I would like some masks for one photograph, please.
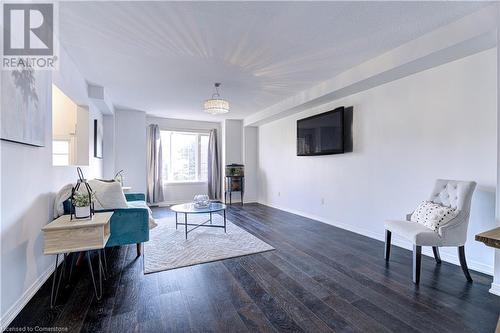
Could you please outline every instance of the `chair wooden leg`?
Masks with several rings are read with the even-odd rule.
[[[432,247],[434,256],[435,259],[437,264],[441,264],[441,260],[438,247],[436,246],[434,247]]]
[[[420,279],[421,267],[421,250],[422,250],[421,246],[415,245],[413,247],[413,281],[415,284],[419,284]]]
[[[390,256],[391,242],[391,231],[387,230],[385,232],[385,248],[384,257],[386,261],[389,261]]]
[[[136,246],[137,253],[137,257],[141,256],[141,243],[137,243]]]
[[[460,264],[462,268],[464,274],[467,280],[467,281],[471,282],[473,281],[470,275],[467,265],[466,261],[465,252],[464,246],[459,246],[458,249],[459,258]]]

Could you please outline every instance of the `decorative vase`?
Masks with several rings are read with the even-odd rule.
[[[82,207],[75,207],[75,218],[78,219],[89,218],[91,210],[90,211],[90,206],[86,206]]]
[[[208,208],[210,205],[210,201],[208,195],[196,195],[194,198],[194,204],[196,208]]]

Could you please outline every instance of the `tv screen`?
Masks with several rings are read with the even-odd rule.
[[[344,153],[344,107],[339,107],[332,111],[316,115],[306,118],[297,121],[297,156],[321,155],[336,154]]]

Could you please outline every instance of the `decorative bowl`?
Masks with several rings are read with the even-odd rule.
[[[193,200],[195,208],[208,208],[210,205],[210,201],[208,195],[196,195]]]

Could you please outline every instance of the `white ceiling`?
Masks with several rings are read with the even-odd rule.
[[[230,2],[60,2],[60,41],[88,81],[104,86],[108,95],[116,106],[147,111],[148,114],[181,119],[213,120],[243,118],[336,75],[360,63],[479,9],[484,3],[472,2]],[[222,82],[221,95],[231,102],[231,112],[226,116],[212,116],[202,112],[202,102],[212,95],[214,82]]]

